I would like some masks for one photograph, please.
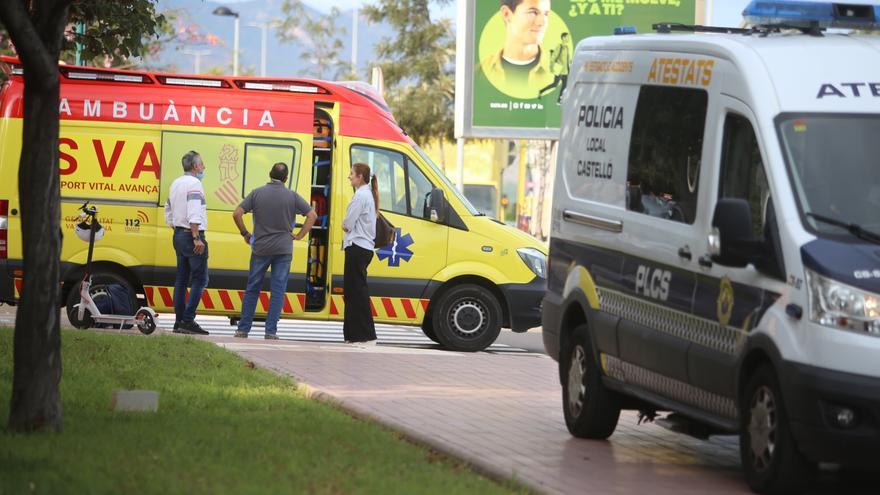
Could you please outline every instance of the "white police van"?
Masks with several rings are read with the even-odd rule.
[[[664,425],[702,436],[739,433],[745,478],[755,491],[771,493],[803,489],[820,462],[877,467],[880,456],[880,36],[828,32],[826,26],[880,30],[880,6],[755,0],[744,12],[753,28],[727,29],[674,25],[655,25],[656,34],[589,38],[578,44],[565,99],[554,198],[547,295],[543,302],[543,336],[547,352],[558,360],[566,424],[574,437],[605,438],[613,434],[621,409],[638,409],[650,419],[664,411]]]

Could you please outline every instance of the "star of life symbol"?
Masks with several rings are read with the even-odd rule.
[[[414,253],[408,248],[415,243],[410,234],[403,235],[401,228],[396,228],[396,235],[393,243],[378,249],[377,254],[380,261],[388,258],[388,266],[399,267],[401,259],[408,262]]]

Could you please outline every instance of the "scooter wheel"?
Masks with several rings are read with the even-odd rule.
[[[154,318],[150,311],[142,309],[136,313],[135,317],[137,321],[137,326],[141,333],[146,335],[150,335],[155,331],[156,327],[156,323]]]
[[[83,330],[88,329],[94,326],[95,322],[91,315],[90,311],[87,309],[84,310],[83,318],[79,319],[77,316],[77,311],[75,308],[72,312],[68,313],[68,318],[72,326],[76,327],[75,328]]]

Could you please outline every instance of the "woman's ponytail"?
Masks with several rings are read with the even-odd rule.
[[[370,182],[371,190],[374,200],[376,210],[378,213],[379,207],[379,197],[378,182],[377,178],[374,173],[371,177]]]

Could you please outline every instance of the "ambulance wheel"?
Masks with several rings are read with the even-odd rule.
[[[141,333],[145,335],[149,335],[153,333],[156,329],[156,325],[155,320],[151,312],[145,309],[139,309],[135,315],[135,317],[139,322],[137,326]]]
[[[780,493],[800,493],[808,487],[815,472],[815,466],[808,462],[799,451],[792,435],[780,387],[774,371],[769,365],[762,365],[750,377],[741,401],[740,448],[741,460],[747,482],[752,490],[759,493],[773,494]]]
[[[433,319],[429,317],[426,317],[423,322],[421,328],[425,336],[426,336],[431,340],[436,343],[440,343],[434,330],[433,325]]]
[[[559,362],[562,385],[562,396],[565,422],[570,433],[577,438],[605,439],[612,435],[617,425],[621,408],[618,394],[607,389],[602,382],[602,374],[593,352],[587,325],[583,324],[575,328],[570,336],[563,341]]]
[[[449,350],[469,352],[482,351],[494,343],[500,333],[502,313],[500,303],[490,291],[480,286],[472,284],[463,284],[451,288],[440,296],[432,316],[433,329],[439,343]]]
[[[123,277],[112,272],[97,272],[92,275],[92,284],[90,288],[90,293],[97,306],[100,304],[100,298],[111,298],[106,286],[112,284],[118,284],[125,288],[127,292],[130,296],[129,307],[136,308],[139,306],[134,290],[129,282]],[[89,325],[84,327],[79,327],[87,322],[77,322],[77,310],[74,306],[80,302],[80,291],[81,281],[77,281],[68,293],[66,304],[66,310],[68,318],[72,325],[77,328],[89,328],[95,325],[94,321],[89,317]],[[107,328],[114,328],[119,329],[121,325],[106,325]],[[131,325],[126,325],[122,328],[131,328]]]

